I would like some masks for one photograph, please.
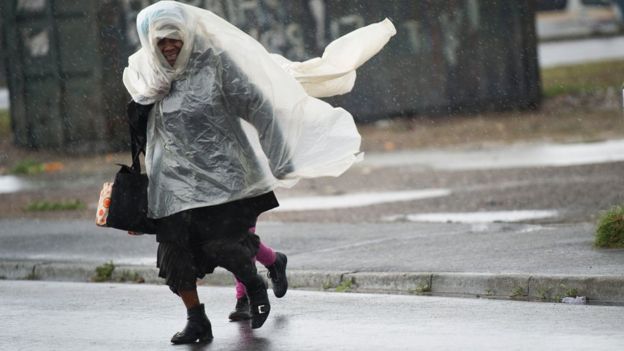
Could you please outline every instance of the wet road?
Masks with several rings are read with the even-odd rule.
[[[232,289],[203,287],[199,290],[212,323],[215,340],[206,345],[172,347],[168,341],[171,335],[182,327],[185,321],[185,313],[179,301],[163,286],[36,282],[26,281],[16,282],[0,281],[0,294],[4,303],[0,304],[0,350],[169,350],[290,350],[557,350],[618,350],[624,343],[624,327],[621,322],[622,307],[564,305],[558,304],[428,297],[330,293],[291,291],[282,299],[272,298],[272,314],[261,329],[252,331],[247,323],[228,323],[227,316],[234,304]]]
[[[515,168],[504,166],[516,155],[512,149],[504,149],[500,167],[482,168],[476,167],[484,160],[474,160],[474,169],[439,169],[435,164],[444,164],[448,168],[471,162],[469,152],[435,154],[434,163],[412,163],[409,157],[402,158],[398,155],[396,164],[377,167],[362,165],[351,169],[345,176],[335,179],[304,181],[292,189],[278,191],[279,198],[284,204],[282,209],[262,215],[265,220],[288,221],[347,222],[351,223],[396,221],[439,222],[460,222],[471,223],[479,220],[485,224],[497,221],[542,224],[589,222],[594,223],[601,213],[615,205],[624,203],[624,183],[621,178],[624,173],[624,162],[620,161],[564,166],[519,166]],[[393,155],[388,156],[382,162],[389,162]],[[310,202],[310,194],[314,194],[314,202]],[[368,205],[368,199],[378,200]],[[447,216],[433,220],[432,216]],[[296,210],[300,205],[306,210]],[[552,161],[562,161],[561,157]],[[350,201],[351,206],[344,205]]]
[[[361,272],[456,272],[483,273],[581,274],[620,275],[624,274],[624,257],[622,250],[590,250],[593,240],[593,228],[591,224],[560,225],[533,225],[498,223],[484,224],[414,223],[410,222],[388,223],[369,223],[365,225],[338,223],[274,223],[261,221],[256,229],[264,242],[289,254],[289,270]],[[156,243],[153,236],[130,237],[120,230],[96,228],[91,221],[20,221],[0,220],[0,260],[27,260],[43,262],[86,262],[98,265],[111,260],[118,264],[155,266]]]
[[[405,151],[382,154],[368,154],[363,162],[352,167],[343,177],[303,180],[294,188],[276,190],[282,206],[261,216],[261,221],[284,222],[296,221],[329,223],[394,222],[454,222],[465,223],[520,222],[536,224],[594,222],[601,213],[615,205],[624,203],[624,140],[613,140],[586,144],[553,144],[513,145],[474,149]],[[107,167],[109,174],[77,175],[71,179],[43,179],[9,176],[0,176],[0,194],[9,208],[0,213],[0,218],[29,215],[20,209],[30,197],[62,198],[84,194],[84,200],[89,206],[80,218],[91,219],[96,206],[94,189],[99,189],[103,181],[112,179],[115,168]]]

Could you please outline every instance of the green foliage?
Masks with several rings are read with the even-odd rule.
[[[544,287],[541,287],[537,289],[537,294],[541,300],[546,301],[548,301],[550,298],[551,293],[552,289]]]
[[[623,81],[622,75],[612,73],[624,71],[624,61],[605,61],[599,62],[542,69],[541,73],[544,97],[550,97],[568,94],[586,93],[599,90],[604,90],[611,87],[619,91]]]
[[[72,200],[64,201],[57,202],[41,201],[30,202],[25,209],[26,211],[31,212],[59,211],[76,210],[80,210],[86,207],[81,201],[77,199]]]
[[[518,298],[526,296],[525,290],[523,287],[519,287],[519,286],[512,290],[512,294],[511,297],[514,298]]]
[[[322,289],[325,290],[334,289],[336,286],[329,281],[325,281],[322,285]]]
[[[9,173],[20,175],[33,175],[43,173],[45,170],[45,166],[43,163],[35,161],[31,159],[25,159],[16,164],[13,168],[10,169]]]
[[[410,293],[413,294],[417,295],[426,294],[431,292],[431,286],[427,283],[420,283],[413,289],[409,290]]]
[[[26,280],[38,280],[41,278],[34,272],[32,272],[23,278]]]
[[[335,291],[338,292],[350,292],[352,289],[355,282],[354,280],[356,280],[354,278],[350,278],[345,280],[344,280],[336,287]]]
[[[10,116],[8,111],[3,109],[0,109],[0,138],[4,139],[9,137],[11,130]]]
[[[112,261],[110,261],[100,266],[96,267],[95,271],[95,275],[91,277],[91,281],[96,282],[125,282],[144,283],[145,279],[137,272],[126,270],[124,270],[114,276],[113,275],[115,271],[116,267]]]
[[[579,295],[578,290],[579,289],[573,288],[569,288],[564,284],[560,284],[560,291],[562,292],[556,295],[552,298],[553,303],[554,302],[561,302],[564,297],[570,297],[574,298],[578,296]]]
[[[40,278],[38,274],[36,272],[36,267],[33,267],[31,272],[23,278],[26,280],[39,280]]]
[[[620,206],[615,206],[606,212],[599,218],[597,226],[594,244],[596,247],[603,248],[624,248],[624,207]]]
[[[121,282],[125,282],[144,283],[145,279],[137,272],[125,270],[123,271],[122,271],[120,276],[115,279],[115,281]]]
[[[577,288],[569,287],[565,284],[561,284],[557,287],[551,286],[542,286],[537,289],[537,295],[542,301],[549,302],[560,302],[565,297],[577,297],[579,294]]]
[[[112,275],[115,269],[115,266],[112,261],[107,262],[102,265],[95,268],[96,274],[90,279],[94,282],[104,282],[111,281],[112,279]]]
[[[578,294],[578,290],[575,288],[568,288],[564,293],[564,297],[576,297],[580,294]]]

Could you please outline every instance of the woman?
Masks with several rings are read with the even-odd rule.
[[[129,58],[129,65],[124,72],[124,83],[133,100],[129,107],[130,124],[137,130],[146,127],[145,160],[148,177],[148,215],[157,220],[158,263],[159,273],[173,292],[180,296],[187,310],[188,320],[185,328],[170,340],[176,344],[212,340],[211,326],[197,295],[196,280],[220,265],[230,271],[246,286],[251,309],[252,329],[261,327],[271,310],[264,282],[257,274],[252,258],[258,252],[259,238],[249,231],[259,214],[278,205],[272,190],[279,186],[292,186],[302,177],[338,176],[358,160],[360,139],[351,116],[345,110],[333,107],[308,95],[302,86],[255,40],[209,11],[171,1],[161,1],[142,10],[137,17],[137,27],[142,48]],[[351,72],[342,70],[318,81],[335,80]]]

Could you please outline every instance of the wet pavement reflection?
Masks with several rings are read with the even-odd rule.
[[[227,316],[235,301],[234,288],[199,287],[199,292],[213,326],[214,339],[211,343],[173,347],[169,342],[170,336],[184,326],[186,316],[181,302],[164,286],[125,284],[100,284],[18,281],[0,281],[0,296],[12,303],[0,304],[0,349],[47,350],[242,350],[250,351],[311,350],[504,350],[514,349],[583,350],[615,350],[624,343],[624,330],[621,324],[622,307],[554,304],[477,299],[291,291],[282,299],[271,298],[272,308],[271,315],[262,329],[251,330],[248,322],[230,323]]]

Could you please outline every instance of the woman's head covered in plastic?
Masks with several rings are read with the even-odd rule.
[[[183,71],[186,66],[193,45],[194,29],[195,20],[193,14],[188,11],[183,4],[172,1],[161,1],[147,7],[140,12],[137,17],[137,29],[141,45],[151,54],[153,64],[159,65],[161,69],[170,70],[174,70],[178,72]]]

